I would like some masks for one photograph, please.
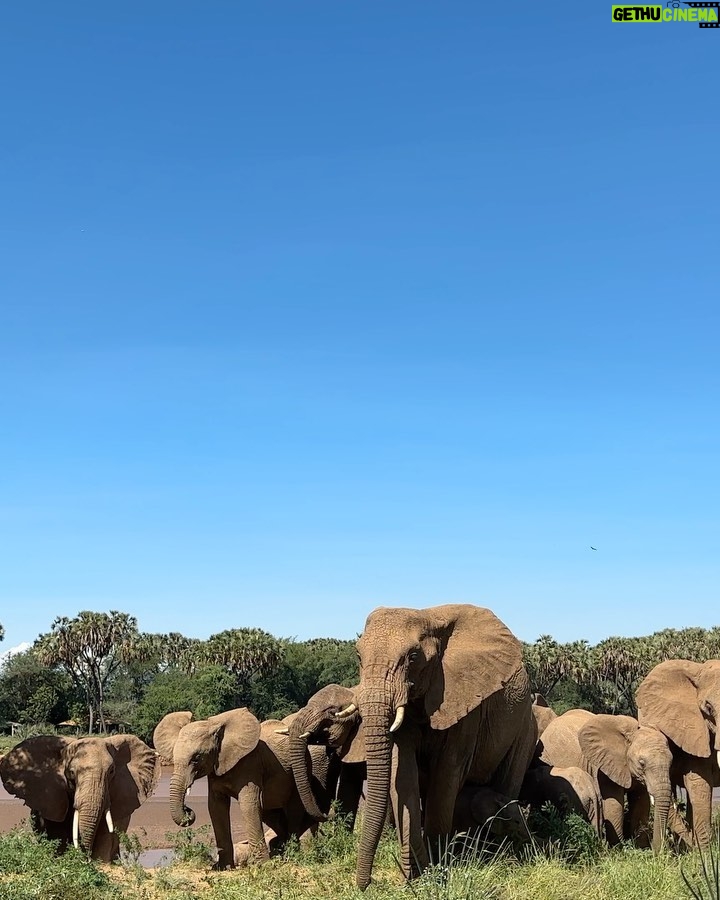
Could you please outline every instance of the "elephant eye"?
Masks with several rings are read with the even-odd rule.
[[[411,651],[408,655],[408,661],[411,663],[415,661],[417,657],[417,651]]]

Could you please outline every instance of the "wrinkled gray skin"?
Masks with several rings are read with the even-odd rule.
[[[321,689],[294,716],[289,728],[290,750],[294,776],[302,802],[308,815],[319,820],[326,817],[331,799],[336,799],[338,812],[353,829],[366,772],[364,743],[360,719],[358,713],[339,719],[335,715],[353,702],[355,690],[334,683]],[[312,761],[308,744],[322,745],[338,760],[339,770],[336,796],[331,798],[312,775]]]
[[[234,867],[236,863],[230,819],[230,799],[236,797],[240,807],[244,843],[248,846],[241,863],[264,861],[292,835],[299,836],[315,823],[305,813],[293,779],[287,731],[289,723],[272,720],[261,723],[245,708],[239,708],[203,720],[193,721],[191,712],[169,713],[156,727],[153,740],[158,751],[173,763],[170,791],[171,814],[176,825],[187,826],[194,822],[195,814],[184,802],[188,790],[197,778],[208,777],[208,808],[218,849],[217,869]],[[313,773],[326,788],[331,777],[328,757],[324,748],[313,748]],[[272,828],[277,837],[269,849],[266,844],[263,824]]]
[[[574,766],[567,767],[551,766],[541,763],[530,768],[524,778],[519,801],[539,811],[546,802],[551,803],[561,814],[576,813],[590,823],[599,837],[604,835],[603,802],[596,778],[582,768]]]
[[[107,737],[92,737],[77,739],[55,735],[40,735],[26,739],[17,745],[0,760],[0,776],[7,791],[23,800],[32,811],[31,820],[34,828],[61,842],[61,850],[73,841],[73,821],[77,816],[78,844],[95,859],[110,861],[119,857],[118,831],[127,831],[132,813],[153,793],[160,770],[157,754],[136,736],[119,734]],[[109,810],[112,822],[112,832],[106,817]]]
[[[672,806],[672,789],[670,775],[672,756],[667,739],[657,728],[640,725],[636,719],[628,716],[596,715],[586,710],[569,710],[549,724],[541,738],[541,760],[549,765],[562,766],[579,766],[597,778],[602,798],[606,838],[611,846],[618,844],[625,837],[633,837],[640,846],[649,846],[650,838],[647,831],[651,805],[650,794],[655,800],[652,835],[652,847],[657,852],[661,849]],[[626,793],[628,802],[628,825],[624,825],[624,804]]]
[[[400,865],[407,878],[416,876],[429,862],[428,846],[433,848],[452,833],[456,796],[466,781],[489,786],[512,799],[516,799],[536,743],[536,725],[532,715],[529,680],[523,665],[521,643],[487,608],[455,604],[422,610],[381,608],[371,613],[357,645],[360,659],[360,680],[355,697],[363,725],[367,766],[367,789],[355,882],[362,889],[367,888],[390,797],[401,851]]]
[[[669,660],[656,666],[641,683],[636,694],[639,721],[644,725],[653,725],[669,739],[672,753],[672,781],[686,789],[688,802],[687,819],[692,836],[691,843],[705,849],[712,842],[712,788],[720,785],[720,770],[717,765],[720,752],[719,718],[720,714],[720,660],[710,660],[704,663],[697,663],[686,660]],[[672,828],[678,834],[682,834],[681,828]]]
[[[465,846],[484,847],[491,841],[497,844],[509,842],[517,849],[530,840],[530,835],[526,821],[518,801],[510,800],[504,795],[487,787],[470,784],[466,784],[458,795],[454,812],[453,827],[454,832],[466,835]]]

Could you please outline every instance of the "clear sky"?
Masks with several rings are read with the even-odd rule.
[[[0,14],[0,619],[7,631],[2,650],[47,630],[55,616],[113,608],[137,615],[141,629],[204,637],[228,627],[257,626],[281,636],[356,636],[374,606],[471,602],[491,607],[525,641],[547,632],[562,640],[648,633],[665,626],[718,625],[720,510],[719,454],[720,32],[683,24],[613,25],[610,2],[501,3],[352,0],[45,2],[5,4]]]

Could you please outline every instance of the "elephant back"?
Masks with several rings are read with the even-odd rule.
[[[570,710],[549,722],[538,743],[539,759],[550,766],[576,766],[587,769],[583,753],[578,736],[580,729],[593,718],[593,714],[585,710]]]

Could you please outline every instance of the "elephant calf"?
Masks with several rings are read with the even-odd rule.
[[[486,786],[466,784],[461,790],[456,801],[453,822],[453,830],[457,833],[466,832],[472,840],[479,839],[484,843],[489,840],[498,843],[510,841],[516,848],[526,843],[530,837],[525,818],[518,802]]]
[[[603,837],[603,815],[602,798],[596,779],[583,769],[575,766],[562,767],[539,764],[527,771],[520,794],[520,802],[539,810],[548,801],[562,814],[576,813],[591,824],[598,837]]]
[[[154,744],[161,754],[174,763],[170,791],[171,815],[178,826],[192,825],[196,814],[183,803],[188,790],[197,778],[208,778],[208,808],[218,850],[217,869],[232,868],[236,863],[230,820],[230,799],[235,796],[240,804],[244,839],[240,863],[264,860],[291,835],[299,836],[315,823],[306,813],[294,782],[286,723],[272,720],[260,723],[247,708],[238,708],[195,722],[190,712],[169,713],[157,726],[153,736]],[[328,783],[334,776],[324,747],[315,748],[313,774],[332,791]],[[263,826],[268,825],[276,834],[273,845],[268,849]]]

